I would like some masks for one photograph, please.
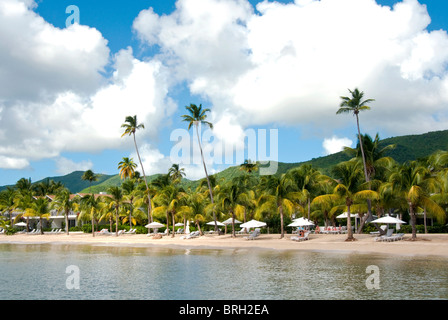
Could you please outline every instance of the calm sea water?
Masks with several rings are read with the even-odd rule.
[[[308,252],[264,250],[241,250],[225,249],[219,250],[171,249],[140,247],[114,247],[104,246],[48,244],[0,244],[0,269],[1,274],[0,299],[5,300],[105,299],[160,300],[211,300],[218,299],[249,300],[358,299],[366,300],[375,299],[448,299],[448,258],[399,257],[364,254]],[[68,265],[79,269],[79,289],[68,289],[67,280],[75,273],[66,273]],[[365,281],[372,275],[377,275],[379,289],[369,289]],[[365,271],[372,265],[377,267],[375,274]]]

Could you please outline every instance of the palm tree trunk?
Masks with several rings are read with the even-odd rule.
[[[283,223],[284,225],[283,219],[284,221],[283,212],[283,208],[281,204],[279,206],[280,217],[281,229],[281,234],[280,239],[284,238],[284,232]]]
[[[310,220],[310,216],[311,208],[309,207],[311,206],[310,202],[311,204],[310,197],[308,197],[308,220]]]
[[[117,237],[118,235],[118,223],[119,209],[117,205],[116,212],[116,220],[115,218],[116,222],[116,227],[115,230],[116,228],[115,232]]]
[[[142,171],[144,177],[144,181],[146,186],[148,201],[148,220],[150,224],[152,222],[151,211],[151,197],[150,197],[148,184],[146,178],[146,176],[141,159],[138,149],[135,136],[135,133],[133,133],[133,135],[134,143],[137,154]],[[148,233],[150,232],[150,228],[148,228]]]
[[[413,206],[411,202],[409,202],[409,211],[411,219],[412,233],[411,241],[412,240],[416,240],[417,236],[416,238],[416,217]]]
[[[206,177],[210,195],[211,203],[214,204],[214,202],[212,190],[209,178],[207,171],[203,154],[203,152],[200,140],[198,128],[198,124],[195,124],[197,136],[197,138],[200,150],[202,161]],[[215,209],[213,207],[213,217],[215,224],[215,232],[219,231],[218,230],[217,222],[216,217]]]
[[[94,221],[93,213],[92,214],[92,236],[95,237]]]
[[[427,221],[427,216],[426,207],[424,207],[424,224],[425,234],[429,233],[427,231],[427,223],[426,219]]]
[[[350,204],[348,204],[347,207],[347,237],[346,241],[353,241],[356,239],[353,236],[352,228],[351,225],[350,208]]]
[[[68,234],[69,236],[69,232],[68,219],[68,214],[66,209],[65,214],[65,220],[66,225],[65,227],[67,236]]]
[[[232,237],[235,238],[236,238],[235,229],[235,215],[233,210],[231,211],[232,217]]]
[[[174,230],[175,226],[174,228],[175,222],[175,212],[173,209],[172,214],[172,223],[173,229],[172,236],[170,237],[174,238],[175,236],[175,232]]]

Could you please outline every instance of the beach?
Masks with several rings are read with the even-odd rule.
[[[230,234],[222,235],[207,234],[200,237],[189,239],[183,239],[182,235],[176,234],[174,238],[170,236],[164,236],[160,239],[154,239],[142,234],[107,235],[98,235],[94,237],[90,234],[72,232],[68,236],[64,233],[54,234],[34,235],[30,234],[0,235],[0,243],[35,244],[84,244],[108,246],[128,246],[197,249],[255,249],[278,250],[296,250],[322,252],[337,252],[370,253],[407,256],[429,256],[448,257],[448,234],[417,234],[417,241],[410,241],[411,235],[407,233],[402,241],[386,242],[374,242],[374,236],[366,234],[355,234],[356,241],[345,242],[346,234],[311,234],[309,240],[298,242],[290,240],[292,234],[286,234],[282,240],[279,234],[262,234],[254,240],[247,240],[245,235],[238,235],[233,239]]]

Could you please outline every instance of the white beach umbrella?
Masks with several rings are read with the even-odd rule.
[[[189,226],[190,222],[188,219],[187,222],[185,232],[186,234],[190,234],[190,230]]]
[[[240,225],[241,228],[246,228],[248,229],[252,228],[265,227],[266,225],[266,223],[265,222],[261,222],[253,219],[249,221]]]
[[[302,218],[295,219],[291,224],[287,225],[291,227],[308,226],[314,226],[314,223],[309,220],[305,218],[301,217]]]
[[[336,217],[338,219],[344,219],[345,217],[345,220],[348,216],[348,214],[349,213],[345,212],[341,214]],[[350,218],[359,218],[359,215],[357,214],[350,214]]]
[[[407,223],[397,218],[390,216],[385,216],[380,218],[379,218],[375,220],[371,221],[371,223],[377,223],[394,224],[405,224]]]
[[[27,225],[25,224],[27,223],[21,222],[19,222],[14,225],[16,226],[22,226],[22,227]]]
[[[176,223],[175,225],[176,227],[183,226],[185,225],[182,223]]]
[[[147,228],[160,228],[166,226],[158,222],[153,222],[144,226]]]
[[[391,224],[396,224],[396,229],[399,230],[400,228],[400,224],[405,224],[407,223],[397,218],[390,216],[387,215],[387,216],[382,217],[375,220],[371,221],[371,223],[383,223],[388,225]],[[389,226],[388,227],[389,229]]]
[[[224,225],[232,224],[232,218],[230,218],[222,222]],[[242,222],[236,219],[234,221],[235,224],[241,224]]]
[[[224,226],[226,225],[218,221],[216,221],[217,226]],[[211,221],[205,224],[210,225],[214,226],[215,224],[215,222],[213,221]]]

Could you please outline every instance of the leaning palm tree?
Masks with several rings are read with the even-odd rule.
[[[131,135],[133,136],[134,144],[139,161],[142,171],[144,177],[144,181],[146,186],[148,201],[148,221],[152,223],[151,214],[151,198],[145,172],[144,169],[138,149],[136,141],[135,134],[136,130],[145,128],[143,123],[138,123],[136,114],[132,117],[133,116],[127,116],[125,120],[125,123],[120,127],[125,128],[124,134],[123,132],[122,137],[125,135]]]
[[[132,158],[124,157],[123,156],[122,161],[120,161],[118,165],[118,169],[120,170],[120,175],[121,179],[127,179],[125,178],[131,179],[133,178],[137,164],[135,164]]]
[[[202,161],[208,185],[211,203],[214,204],[213,194],[212,189],[207,171],[200,139],[199,130],[199,124],[203,124],[207,125],[211,129],[213,129],[213,123],[206,121],[207,117],[207,112],[211,112],[209,108],[203,109],[201,103],[198,108],[195,104],[191,104],[185,107],[190,114],[182,115],[183,121],[189,122],[188,130],[194,125],[196,130],[197,138],[200,150]],[[215,222],[215,232],[219,231],[218,230],[216,215],[213,211],[213,219]]]

